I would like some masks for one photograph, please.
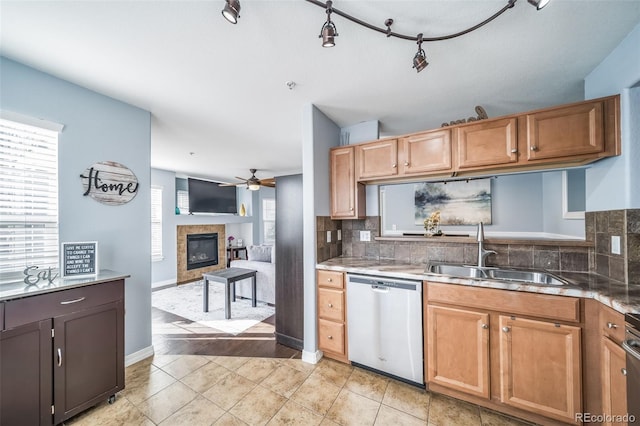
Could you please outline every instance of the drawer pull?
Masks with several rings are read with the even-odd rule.
[[[333,281],[332,278],[328,278],[327,280],[328,282],[332,282]]]
[[[62,363],[62,352],[61,348],[58,348],[57,351],[58,358],[57,365],[59,367],[61,367]]]
[[[331,308],[333,307],[333,304],[332,303],[328,303],[328,307]]]
[[[617,329],[618,327],[618,325],[614,323],[610,322],[607,322],[607,328],[610,329]]]
[[[81,297],[73,300],[65,301],[60,302],[61,305],[65,305],[77,303],[82,301],[85,300],[85,297]]]
[[[518,150],[514,148],[514,149],[511,150],[511,153],[515,154],[518,153]]]
[[[621,372],[623,376],[627,376],[627,372],[626,368],[621,368]]]
[[[329,340],[332,340],[333,338],[330,334],[328,337]]]

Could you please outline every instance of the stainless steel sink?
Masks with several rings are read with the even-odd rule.
[[[480,267],[467,265],[435,263],[428,265],[426,272],[447,275],[464,278],[487,279],[514,281],[530,283],[542,285],[550,285],[554,286],[571,285],[565,280],[545,271],[522,269],[499,268],[489,267]]]

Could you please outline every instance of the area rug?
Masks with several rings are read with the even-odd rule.
[[[225,319],[224,298],[224,285],[220,283],[209,283],[209,312],[203,312],[203,280],[198,281],[152,292],[152,306],[206,326],[231,334],[238,334],[267,318],[275,313],[275,308],[265,303],[258,301],[256,307],[252,307],[250,299],[236,298],[236,302],[231,302],[231,319]]]

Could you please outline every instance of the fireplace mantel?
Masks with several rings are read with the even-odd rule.
[[[209,272],[226,268],[226,249],[225,244],[226,238],[224,225],[177,225],[177,283],[181,284],[201,279],[203,273]],[[207,234],[210,233],[218,233],[218,265],[214,265],[195,269],[187,270],[187,261],[186,257],[187,247],[187,235],[192,234]]]

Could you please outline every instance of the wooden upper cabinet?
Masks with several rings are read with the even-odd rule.
[[[447,171],[452,169],[451,141],[451,131],[448,129],[444,130],[432,131],[412,135],[400,139],[398,156],[399,162],[399,175],[424,174],[428,174],[432,172],[438,172]]]
[[[389,139],[357,145],[355,145],[356,153],[357,181],[379,178],[393,177],[398,175],[398,164],[397,139]]]
[[[449,388],[488,399],[490,393],[489,378],[489,314],[463,309],[458,309],[428,305],[427,310],[427,321],[426,336],[427,380],[431,383],[436,383]]]
[[[354,150],[354,146],[349,146],[330,149],[330,191],[331,217],[335,219],[360,219],[365,217],[365,186],[356,182],[355,175]]]
[[[582,412],[581,403],[581,328],[576,326],[562,325],[557,323],[517,318],[500,315],[499,320],[500,373],[501,401],[506,404],[570,423],[575,423],[576,419],[575,414]]]
[[[517,118],[507,118],[498,120],[480,121],[475,124],[461,126],[454,129],[454,137],[456,165],[458,169],[467,169],[503,166],[518,162],[518,147]]]
[[[524,115],[521,119],[525,121],[526,131],[526,142],[523,146],[527,153],[525,158],[529,161],[536,161],[596,154],[605,151],[605,130],[604,126],[605,116],[605,101],[585,102],[569,106],[550,109]]]

